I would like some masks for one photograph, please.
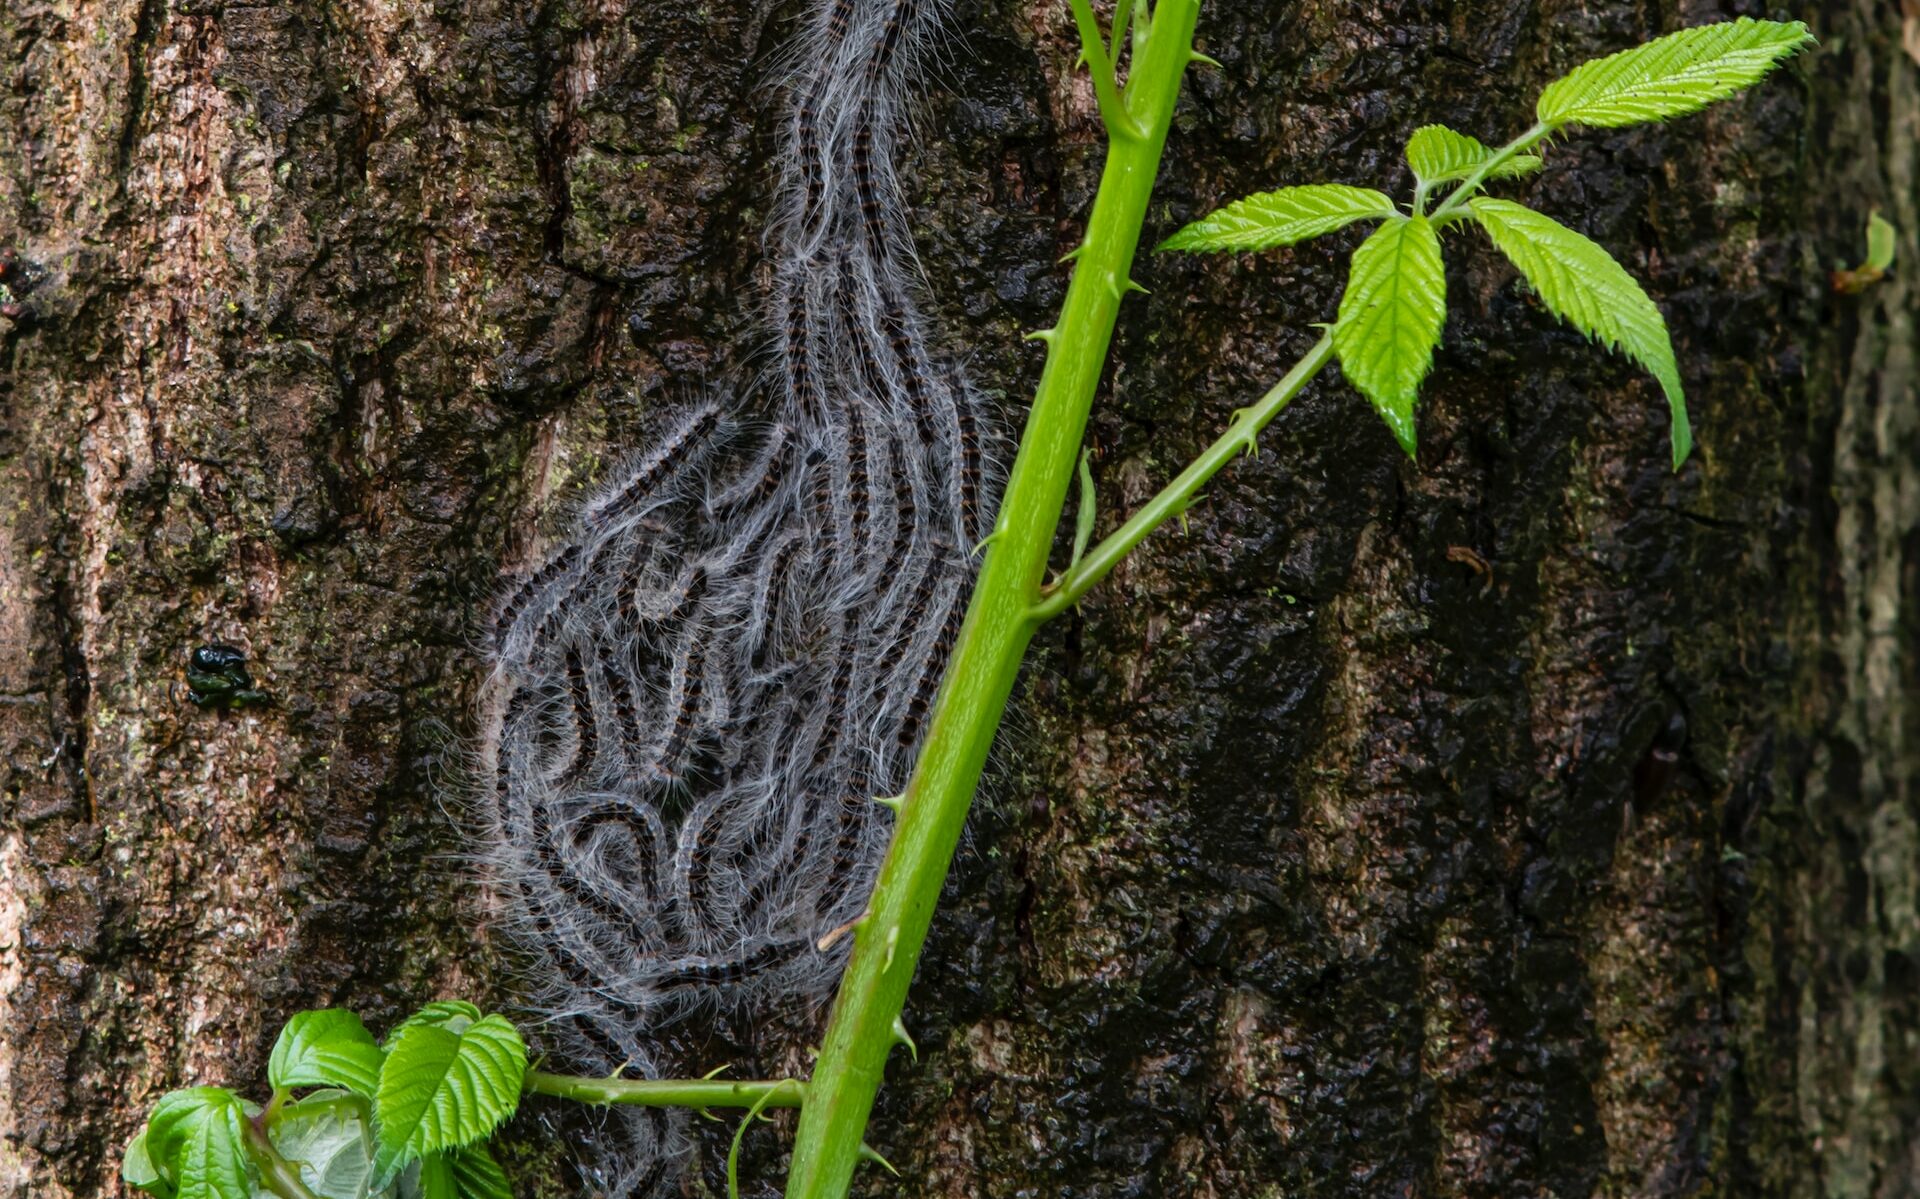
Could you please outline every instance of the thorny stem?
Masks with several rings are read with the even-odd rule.
[[[1055,584],[1045,589],[1032,613],[1037,621],[1052,619],[1076,603],[1156,528],[1187,510],[1200,489],[1240,451],[1253,451],[1255,437],[1334,357],[1331,332],[1324,334],[1302,359],[1254,405],[1238,412],[1232,425],[1198,458],[1112,534],[1077,559]],[[1551,134],[1552,127],[1539,123],[1499,149],[1450,192],[1429,219],[1437,224],[1463,217],[1467,203],[1494,169]],[[1426,192],[1424,184],[1416,196],[1414,212],[1425,208]]]
[[[693,1080],[638,1080],[584,1077],[528,1071],[523,1088],[526,1092],[599,1105],[711,1108],[722,1107],[800,1107],[806,1092],[806,1084],[796,1079],[763,1081]]]
[[[1110,50],[1101,33],[1089,0],[1069,0],[1082,44],[1082,53],[1090,70],[1102,119],[1113,141],[1136,140],[1146,135],[1117,88],[1116,74],[1121,38],[1118,30]]]
[[[1123,123],[1108,114],[1110,152],[1058,324],[1047,338],[1048,358],[996,519],[996,526],[866,915],[854,929],[855,944],[800,1117],[786,1192],[788,1199],[843,1199],[859,1160],[862,1139],[919,955],[987,756],[1037,620],[1034,615],[1057,522],[1060,518],[1130,270],[1184,71],[1190,62],[1199,0],[1159,0],[1141,52],[1130,68]],[[1104,53],[1096,27],[1086,49],[1099,87]],[[1088,0],[1073,0],[1085,39]]]
[[[1554,132],[1553,127],[1540,122],[1503,146],[1483,162],[1452,191],[1429,219],[1436,225],[1463,215],[1466,204],[1494,170],[1516,155],[1525,151]]]
[[[1255,437],[1333,358],[1332,336],[1328,332],[1254,405],[1238,412],[1231,426],[1210,447],[1117,530],[1085,553],[1042,597],[1032,610],[1034,619],[1042,622],[1060,614],[1103,579],[1130,551],[1166,521],[1184,512],[1200,489],[1241,451],[1253,451]]]

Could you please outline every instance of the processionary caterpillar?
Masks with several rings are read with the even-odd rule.
[[[957,370],[934,369],[911,285],[912,252],[894,170],[905,87],[930,26],[934,0],[816,0],[794,54],[782,159],[782,204],[770,237],[775,374],[732,404],[694,404],[666,419],[653,446],[604,481],[544,563],[506,587],[494,615],[481,753],[488,865],[515,932],[544,967],[537,997],[577,1070],[656,1072],[660,1028],[702,1009],[756,1010],[824,995],[843,969],[846,943],[817,948],[864,906],[890,823],[867,798],[902,790],[961,607],[990,473],[972,398]],[[679,1118],[651,1111],[616,1122],[597,1169],[597,1187],[621,1199],[673,1190],[688,1141]]]

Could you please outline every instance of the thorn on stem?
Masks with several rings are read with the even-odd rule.
[[[1224,65],[1217,60],[1203,53],[1196,51],[1190,51],[1189,58],[1189,63],[1212,67],[1224,70]]]
[[[917,1064],[917,1046],[906,1029],[902,1018],[896,1015],[892,1027],[892,1031],[895,1044],[902,1045],[908,1049],[911,1060]]]
[[[860,916],[830,931],[821,937],[816,943],[816,949],[820,952],[826,952],[835,944],[849,933],[855,930],[869,918],[871,912],[863,912]]]
[[[1036,330],[1023,335],[1023,340],[1030,341],[1041,341],[1052,345],[1057,335],[1057,331],[1051,327],[1047,329]]]
[[[896,815],[900,813],[903,807],[906,797],[905,793],[897,795],[873,797],[873,801],[892,810]]]
[[[875,1163],[896,1178],[900,1177],[899,1171],[889,1162],[870,1146],[863,1141],[859,1148],[859,1156],[861,1160]]]
[[[1242,449],[1243,454],[1247,456],[1257,456],[1258,450],[1255,432],[1248,432],[1241,437]],[[1232,417],[1236,427],[1245,424],[1251,424],[1254,412],[1252,408],[1246,407],[1233,410]]]

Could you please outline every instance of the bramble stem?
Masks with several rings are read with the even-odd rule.
[[[320,1199],[301,1179],[299,1167],[282,1156],[258,1124],[251,1120],[243,1120],[243,1138],[246,1152],[251,1157],[259,1175],[261,1185],[279,1199]]]
[[[524,1081],[525,1092],[601,1105],[708,1108],[723,1107],[800,1107],[807,1087],[798,1079],[739,1081],[712,1079],[688,1080],[635,1080],[562,1075],[530,1070]]]
[[[995,733],[1036,625],[1033,613],[1123,296],[1185,67],[1189,64],[1199,0],[1161,0],[1129,73],[1126,106],[1139,135],[1109,125],[1109,154],[1060,319],[1046,340],[1048,357],[996,520],[995,527],[868,910],[854,930],[855,943],[800,1117],[786,1193],[789,1199],[843,1199],[860,1157],[860,1146],[918,958]],[[1091,12],[1085,0],[1075,0],[1075,18]],[[1088,52],[1102,52],[1096,30]]]
[[[1110,51],[1102,36],[1089,0],[1069,0],[1082,43],[1082,53],[1090,69],[1099,109],[1112,140],[1137,139],[1145,135],[1117,87],[1116,77],[1119,42],[1118,35]]]
[[[1200,488],[1241,451],[1253,451],[1253,439],[1334,357],[1330,331],[1257,403],[1236,413],[1234,423],[1194,462],[1112,534],[1077,559],[1053,586],[1046,589],[1032,613],[1037,621],[1050,620],[1080,600],[1134,548],[1162,524],[1185,511]],[[1552,132],[1551,127],[1539,123],[1499,149],[1449,193],[1430,219],[1435,223],[1464,217],[1468,200],[1490,174],[1504,162],[1532,147]],[[1426,190],[1423,184],[1417,193],[1413,209],[1417,214],[1425,208]]]
[[[1031,613],[1036,621],[1050,620],[1077,602],[1157,527],[1186,510],[1201,487],[1242,451],[1252,452],[1255,437],[1334,357],[1331,333],[1327,333],[1254,405],[1238,412],[1231,426],[1211,446],[1117,530],[1088,551],[1042,597]]]
[[[1466,203],[1494,170],[1516,155],[1525,151],[1552,133],[1554,128],[1545,124],[1536,124],[1518,137],[1502,146],[1454,189],[1429,218],[1435,224],[1464,215]]]

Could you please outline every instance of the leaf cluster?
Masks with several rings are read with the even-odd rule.
[[[360,1199],[513,1199],[506,1178],[484,1143],[518,1107],[527,1068],[525,1043],[510,1021],[460,1001],[427,1004],[379,1044],[354,1013],[337,1009],[300,1012],[280,1032],[268,1064],[272,1101],[265,1110],[220,1087],[198,1087],[166,1094],[124,1154],[122,1176],[130,1188],[161,1199]]]
[[[1287,187],[1238,200],[1176,232],[1159,249],[1197,251],[1260,250],[1293,244],[1363,221],[1381,222],[1354,253],[1331,339],[1344,375],[1370,402],[1409,456],[1416,451],[1416,401],[1446,323],[1446,293],[1442,233],[1455,222],[1476,224],[1518,271],[1546,309],[1590,338],[1636,362],[1657,380],[1669,405],[1672,460],[1676,470],[1691,451],[1691,433],[1678,364],[1662,313],[1631,275],[1597,242],[1522,204],[1479,194],[1486,183],[1523,177],[1541,169],[1543,158],[1526,152],[1568,127],[1612,128],[1684,116],[1749,86],[1812,40],[1804,23],[1744,19],[1683,30],[1581,66],[1542,90],[1533,127],[1498,150],[1442,125],[1425,125],[1411,134],[1405,153],[1417,186],[1405,211],[1380,191],[1334,183]],[[1443,184],[1456,185],[1431,211],[1429,197]]]

